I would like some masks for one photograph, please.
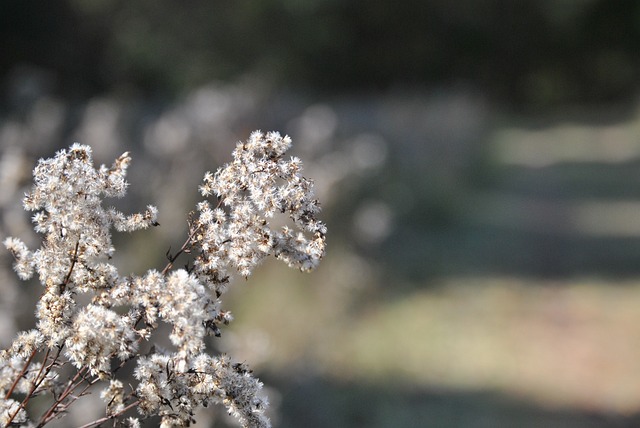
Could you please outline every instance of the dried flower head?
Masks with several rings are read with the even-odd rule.
[[[206,172],[200,191],[203,196],[217,196],[215,207],[207,200],[198,203],[189,223],[189,236],[179,252],[169,256],[169,262],[162,271],[151,269],[142,276],[121,276],[110,262],[113,251],[111,230],[129,232],[157,225],[157,208],[150,206],[142,213],[127,215],[101,204],[106,197],[123,197],[128,186],[125,178],[130,159],[126,152],[109,167],[94,168],[90,147],[77,144],[39,161],[34,171],[34,186],[24,199],[24,209],[35,212],[32,218],[36,232],[43,234],[42,246],[33,252],[18,238],[8,238],[3,242],[15,259],[14,268],[21,279],[30,279],[35,273],[44,289],[36,308],[36,329],[20,333],[11,346],[0,354],[0,424],[29,424],[26,405],[35,394],[49,393],[53,404],[36,420],[39,427],[64,414],[67,408],[100,381],[107,384],[100,394],[106,405],[106,414],[87,426],[94,426],[115,418],[125,426],[140,427],[140,419],[125,414],[136,407],[142,417],[160,415],[163,426],[190,426],[198,407],[220,402],[244,427],[269,427],[269,420],[263,415],[268,402],[258,396],[262,385],[243,364],[234,364],[228,356],[212,357],[206,353],[206,335],[220,336],[220,326],[233,320],[230,312],[221,310],[221,296],[228,285],[232,269],[246,278],[257,264],[270,254],[303,271],[314,269],[324,255],[326,227],[316,218],[320,204],[313,197],[312,182],[301,175],[301,160],[284,156],[292,141],[275,133],[254,132],[248,141],[236,145],[233,161],[214,173]],[[172,327],[169,339],[175,349],[166,351],[154,346],[142,356],[141,344],[149,339],[161,320]],[[118,379],[119,369],[131,360],[135,361],[135,387]],[[173,263],[183,253],[195,254],[193,269],[174,269]],[[69,380],[60,378],[58,368],[69,364],[77,371]],[[286,216],[290,226],[273,227],[269,222],[279,215]],[[21,402],[14,397],[14,393],[27,395]]]
[[[283,156],[292,144],[288,136],[282,137],[276,132],[264,134],[256,130],[246,142],[238,143],[233,153],[233,161],[214,173],[206,172],[200,191],[203,196],[215,195],[219,200],[214,209],[206,200],[197,205],[199,215],[193,223],[196,244],[203,251],[196,261],[196,271],[214,285],[227,276],[230,264],[243,276],[248,276],[256,265],[271,253],[291,266],[306,271],[314,269],[324,255],[326,226],[316,218],[320,205],[313,195],[312,182],[301,175],[302,168],[301,161],[294,157],[287,159]],[[268,221],[278,213],[285,214],[292,223],[294,228],[285,226],[273,229]]]

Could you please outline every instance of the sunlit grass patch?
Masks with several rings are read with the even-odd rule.
[[[319,290],[320,283],[311,287],[282,283],[283,295],[275,298],[272,284],[252,290],[260,296],[252,301],[261,308],[252,309],[241,317],[247,325],[261,325],[270,339],[272,354],[267,366],[277,371],[295,365],[312,367],[326,375],[354,381],[377,382],[444,388],[465,391],[495,391],[550,407],[568,407],[610,412],[630,413],[640,410],[640,282],[612,283],[597,280],[539,281],[510,278],[450,278],[442,280],[436,287],[420,289],[393,299],[376,299],[355,315],[343,307],[342,313],[319,296],[332,290]],[[283,307],[299,312],[290,318],[305,319],[305,323],[282,325],[269,324],[270,315]],[[266,318],[262,321],[247,319],[249,312]],[[287,317],[279,314],[279,322],[286,322]],[[332,310],[330,322],[323,322]],[[286,303],[293,293],[294,303]]]

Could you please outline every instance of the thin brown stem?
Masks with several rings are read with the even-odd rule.
[[[16,387],[19,382],[27,371],[37,351],[38,350],[34,349],[25,363],[20,373],[16,378],[10,388],[6,395],[5,399],[9,399]],[[31,395],[31,392],[20,404],[14,413],[10,417],[6,425],[9,426],[13,421],[18,414],[26,405]]]
[[[68,407],[62,404],[71,394],[77,388],[86,380],[85,374],[86,372],[86,368],[80,368],[72,378],[70,379],[66,388],[54,402],[40,419],[37,427],[41,427],[53,419],[60,410]],[[93,382],[89,382],[89,387],[97,381],[97,377]],[[88,389],[87,387],[82,393]],[[72,402],[76,400],[76,397]]]
[[[167,264],[164,268],[161,273],[164,277],[172,268],[174,263],[180,255],[187,251],[191,245],[194,236],[197,230],[197,228],[190,226],[190,230],[189,234],[187,238],[178,252],[174,255],[168,255],[169,262]]]
[[[90,380],[86,376],[86,368],[81,368],[69,382],[67,387],[59,397],[42,417],[37,427],[41,427],[57,417],[82,396],[86,395],[88,390],[100,380],[97,376]],[[86,384],[82,390],[77,394],[72,394],[77,388],[81,386],[84,381]],[[69,398],[69,402],[65,402],[63,402]]]
[[[73,256],[71,260],[71,264],[68,272],[62,284],[60,284],[60,292],[62,293],[65,289],[67,284],[69,283],[73,270],[78,259],[79,241],[77,241],[75,247]]]
[[[111,415],[106,416],[86,424],[78,428],[88,428],[97,426],[103,423],[116,418],[130,410],[139,404],[141,400],[138,400],[125,407],[120,411]]]
[[[167,264],[164,268],[161,273],[164,277],[173,267],[173,264],[181,254],[185,253],[193,243],[193,238],[200,228],[194,226],[189,221],[189,234],[187,238],[178,252],[174,255],[168,255],[169,262]],[[215,208],[216,209],[220,208],[223,204],[223,200],[219,198]]]
[[[58,358],[56,357],[52,363],[47,366],[46,367],[47,372],[44,377],[41,377],[43,372],[45,369],[45,364],[48,359],[50,353],[50,349],[48,348],[43,359],[43,363],[41,366],[36,378],[37,385],[35,386],[34,391],[42,382],[42,381],[46,376],[53,366],[53,362]],[[60,351],[59,350],[57,355],[58,355]]]
[[[37,375],[36,376],[29,392],[20,404],[17,410],[11,416],[7,425],[9,425],[15,418],[21,409],[25,408],[29,401],[34,395],[35,392],[46,378],[55,364],[63,348],[59,346],[56,355],[48,365],[45,364],[50,354],[50,349],[47,350],[43,358],[43,362]],[[15,381],[7,397],[7,399],[17,383]],[[31,356],[30,361],[35,354],[35,350]],[[18,379],[20,379],[25,373],[24,371]]]
[[[16,378],[5,396],[5,399],[9,399],[12,394],[14,391],[18,383],[22,378],[27,371],[34,357],[37,352],[37,349],[34,349],[25,363],[20,373]]]

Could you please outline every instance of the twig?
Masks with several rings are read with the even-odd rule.
[[[37,352],[37,349],[34,349],[25,363],[19,375],[18,375],[5,396],[5,399],[9,399],[21,378],[23,377],[31,363],[34,357]]]
[[[14,390],[19,382],[27,371],[37,351],[38,350],[34,349],[25,363],[20,373],[16,378],[11,387],[7,393],[5,399],[9,399]],[[9,426],[13,421],[17,415],[26,405],[31,395],[30,393],[20,404],[14,413],[10,417],[6,425]]]
[[[114,414],[103,417],[94,421],[81,426],[78,428],[88,428],[92,427],[97,426],[112,419],[114,419],[128,411],[136,406],[140,403],[140,399],[123,408],[121,411]]]
[[[38,428],[43,426],[56,416],[57,411],[61,408],[69,407],[66,405],[62,405],[64,400],[68,398],[74,390],[80,386],[82,382],[88,380],[85,376],[87,369],[86,367],[81,367],[76,373],[72,379],[68,383],[67,387],[49,408],[41,418],[37,426]],[[83,395],[85,391],[100,379],[96,378],[92,381],[86,381],[90,384],[82,391],[80,395],[74,398],[71,402],[75,401],[78,397]]]
[[[70,280],[73,270],[78,259],[77,257],[79,246],[79,241],[77,241],[75,247],[73,256],[71,260],[71,264],[68,272],[62,284],[60,284],[60,293],[62,294]]]
[[[182,246],[175,255],[171,255],[167,251],[167,257],[169,261],[162,271],[161,273],[164,277],[173,266],[174,263],[181,254],[187,252],[192,243],[192,240],[197,230],[198,229],[191,226],[189,227],[190,231],[189,234]]]

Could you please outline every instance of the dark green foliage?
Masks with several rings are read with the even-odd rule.
[[[31,0],[10,0],[0,3],[0,36],[3,42],[3,54],[0,60],[0,77],[7,78],[17,65],[37,67],[52,71],[53,84],[65,94],[88,95],[117,88],[175,95],[213,79],[230,79],[248,71],[274,81],[318,91],[378,90],[401,85],[449,84],[463,81],[478,86],[502,101],[535,107],[580,102],[602,102],[628,97],[637,80],[639,68],[637,50],[640,39],[640,7],[633,0],[573,2],[569,1],[503,0],[420,1],[311,0],[303,2],[287,0],[214,1],[192,0],[180,2],[144,0],[136,2],[112,0],[38,2]]]

